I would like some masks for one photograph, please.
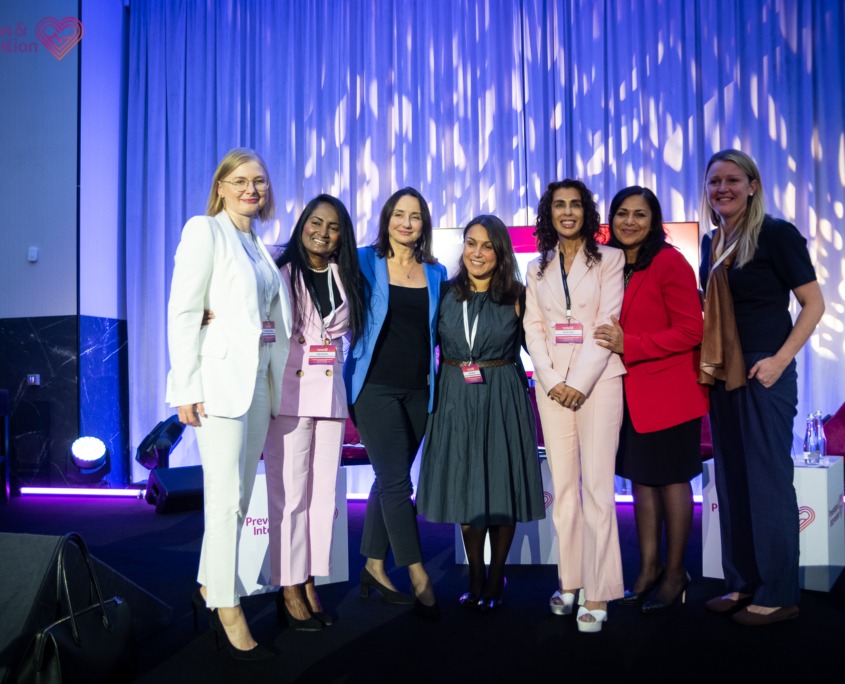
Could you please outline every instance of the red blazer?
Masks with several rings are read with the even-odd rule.
[[[626,401],[634,428],[640,433],[660,430],[706,415],[709,405],[708,388],[697,383],[700,357],[699,347],[703,333],[703,318],[693,270],[679,251],[667,246],[659,252],[646,270],[634,272],[624,295],[620,321],[624,334],[624,353],[622,357],[627,373],[624,378]]]

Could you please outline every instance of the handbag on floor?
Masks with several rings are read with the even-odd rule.
[[[128,681],[131,676],[130,626],[131,622],[129,607],[119,596],[103,600],[93,563],[84,540],[78,533],[68,533],[59,543],[57,558],[56,602],[58,619],[35,634],[27,649],[19,666],[16,681],[22,684],[60,684]],[[74,609],[71,600],[72,593],[68,577],[68,550],[77,547],[87,568],[89,601],[87,607]],[[77,589],[73,594],[78,596],[81,590]]]

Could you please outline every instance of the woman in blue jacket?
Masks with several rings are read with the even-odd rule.
[[[360,265],[365,284],[366,320],[363,335],[348,357],[344,371],[350,410],[375,471],[375,479],[368,499],[360,552],[368,559],[360,575],[362,596],[367,596],[371,588],[377,590],[389,603],[415,603],[418,614],[432,619],[440,616],[431,583],[423,565],[411,485],[410,470],[424,433],[427,416],[433,405],[434,351],[440,287],[447,277],[445,268],[437,263],[431,252],[432,224],[428,205],[418,191],[406,187],[391,195],[381,212],[377,239],[372,245],[359,250]],[[390,548],[397,566],[408,566],[414,597],[398,591],[386,574],[384,562]]]

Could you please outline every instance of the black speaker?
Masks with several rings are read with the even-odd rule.
[[[57,619],[57,550],[62,537],[42,535],[0,533],[0,653],[0,682],[14,682],[14,671],[34,634]],[[170,624],[172,612],[171,608],[99,560],[93,558],[96,572],[104,598],[120,597],[130,606],[133,634],[137,640],[143,639]],[[80,554],[68,554],[68,577],[75,605],[87,605],[89,580],[87,570]]]
[[[189,511],[202,508],[203,502],[203,475],[201,466],[186,466],[174,468],[157,468],[151,471],[147,484],[145,498],[148,503],[155,506],[156,513],[168,513]]]

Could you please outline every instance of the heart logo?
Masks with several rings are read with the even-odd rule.
[[[544,508],[547,509],[552,505],[554,497],[553,496],[550,492],[546,491],[544,491]]]
[[[801,506],[799,509],[799,532],[807,528],[815,519],[815,514],[812,508],[805,506]]]
[[[83,24],[76,17],[66,17],[60,20],[53,17],[44,17],[36,24],[36,35],[38,39],[58,60],[62,60],[82,39],[84,32]]]

